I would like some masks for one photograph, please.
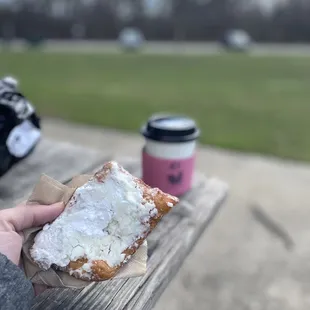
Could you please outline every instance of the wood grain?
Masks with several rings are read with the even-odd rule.
[[[149,256],[147,272],[143,277],[117,280],[112,280],[97,284],[92,284],[82,290],[77,291],[67,290],[50,290],[36,299],[33,309],[102,309],[106,310],[129,309],[151,309],[181,266],[183,262],[219,209],[227,194],[227,185],[218,179],[206,179],[203,175],[196,173],[193,189],[181,199],[180,204],[171,211],[160,223],[148,238]],[[138,159],[115,159],[136,176],[140,176],[140,167]]]
[[[104,154],[98,151],[76,146],[68,143],[61,143],[51,140],[43,139],[38,146],[30,156],[19,163],[0,179],[0,209],[12,207],[19,200],[25,197],[32,189],[42,173],[44,173],[58,180],[63,182],[75,175],[88,171],[99,164],[104,162]]]

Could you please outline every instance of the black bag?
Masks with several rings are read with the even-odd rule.
[[[17,91],[17,85],[18,83],[14,78],[6,77],[0,80],[0,176],[4,175],[12,166],[29,155],[39,142],[41,135],[40,119],[37,115],[33,106],[21,93]]]

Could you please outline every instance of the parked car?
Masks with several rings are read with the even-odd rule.
[[[223,46],[228,50],[239,51],[243,52],[248,51],[252,43],[252,40],[250,36],[246,31],[238,29],[229,29],[224,35],[224,36],[221,41],[222,41]]]
[[[122,48],[127,51],[135,51],[139,50],[142,46],[145,40],[144,36],[142,32],[142,31],[137,28],[131,28],[127,27],[129,28],[125,28],[120,32],[119,37],[119,42]]]

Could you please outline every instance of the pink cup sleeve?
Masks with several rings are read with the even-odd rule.
[[[167,193],[177,196],[181,195],[185,193],[191,189],[192,184],[194,167],[195,163],[195,153],[192,157],[185,159],[176,159],[176,160],[157,158],[153,157],[143,150],[142,157],[142,175],[143,181],[147,184],[152,187],[157,187]]]

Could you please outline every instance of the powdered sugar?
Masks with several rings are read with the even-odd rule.
[[[167,206],[171,208],[173,207],[173,203],[169,202],[167,202]]]
[[[143,190],[130,174],[124,173],[116,162],[112,162],[111,170],[102,182],[95,177],[83,186],[77,189],[63,213],[50,225],[46,225],[40,233],[36,236],[34,245],[31,251],[31,256],[43,269],[47,269],[53,264],[62,267],[66,267],[70,261],[74,261],[80,258],[85,258],[89,261],[83,265],[79,271],[91,272],[91,260],[105,260],[111,268],[123,263],[125,256],[122,251],[135,245],[136,241],[145,235],[149,228],[149,218],[157,215],[157,210],[153,201],[146,201],[143,197]]]

